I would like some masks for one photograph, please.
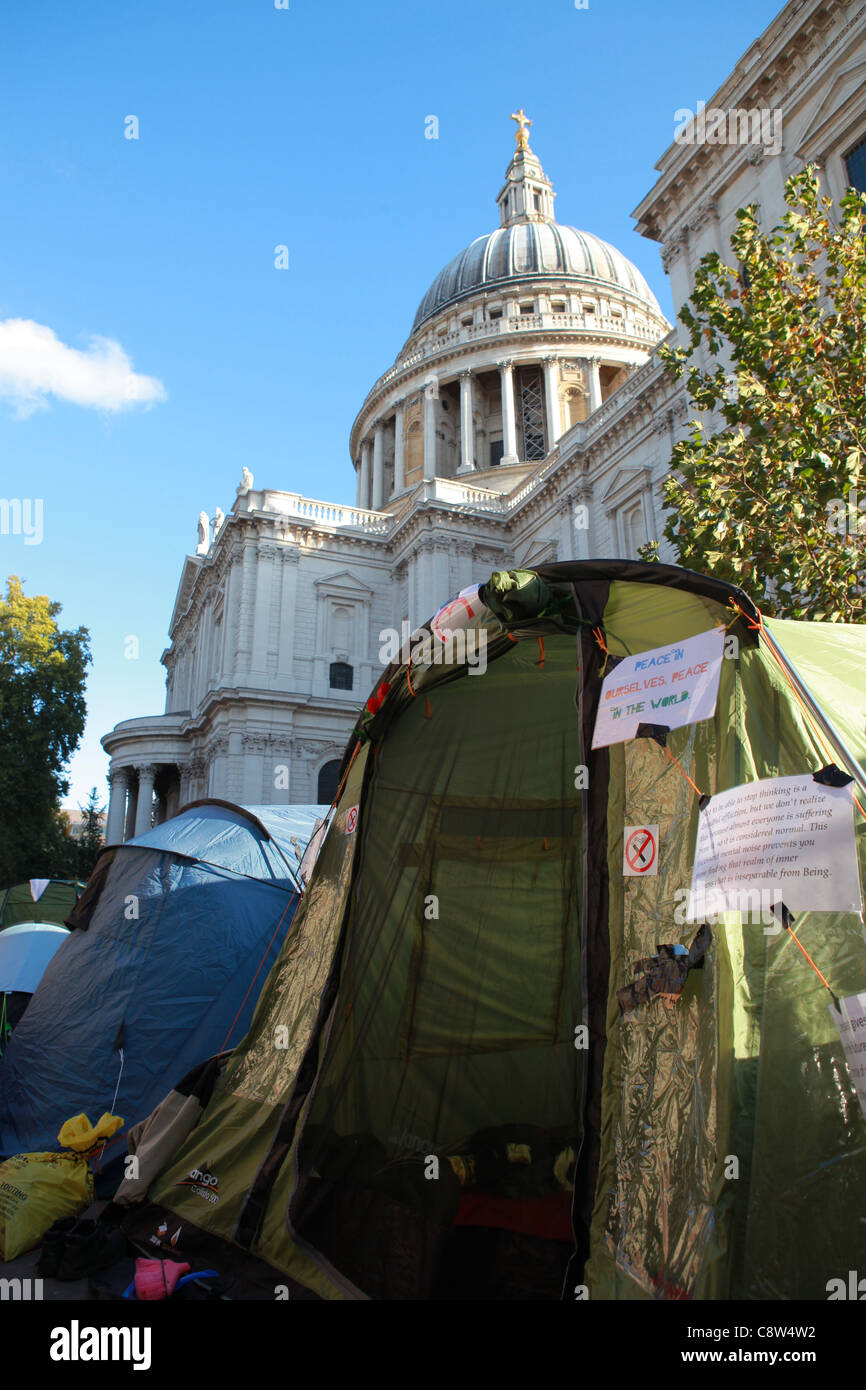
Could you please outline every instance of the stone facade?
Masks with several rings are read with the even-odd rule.
[[[374,383],[351,429],[350,448],[356,474],[356,506],[317,501],[289,492],[255,488],[248,472],[231,510],[201,552],[186,558],[169,631],[166,712],[122,722],[102,740],[111,758],[108,840],[119,841],[196,797],[213,796],[248,803],[329,801],[348,732],[380,669],[380,632],[422,622],[461,589],[500,568],[597,556],[634,558],[638,546],[662,533],[661,487],[675,442],[684,435],[689,413],[685,396],[663,370],[653,348],[675,336],[640,274],[620,253],[591,235],[554,222],[554,190],[530,147],[522,111],[516,148],[499,195],[500,228],[466,247],[433,281],[395,364]],[[767,227],[779,218],[785,177],[808,161],[820,163],[831,196],[860,181],[866,124],[866,6],[862,0],[791,0],[706,106],[728,114],[727,143],[711,142],[702,111],[660,159],[658,182],[634,213],[641,233],[660,242],[677,309],[688,299],[699,258],[711,248],[725,253],[737,208],[757,200]]]

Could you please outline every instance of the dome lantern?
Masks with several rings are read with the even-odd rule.
[[[532,124],[522,107],[510,117],[518,123],[515,138],[517,147],[507,171],[505,183],[497,198],[500,211],[500,226],[506,227],[529,222],[554,222],[554,194],[552,185],[545,175],[539,160],[529,147],[528,127]]]

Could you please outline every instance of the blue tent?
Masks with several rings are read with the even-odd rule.
[[[94,1121],[107,1109],[124,1117],[127,1128],[147,1116],[178,1079],[203,1059],[242,1039],[268,971],[278,955],[298,901],[298,861],[325,807],[240,807],[217,801],[193,802],[179,815],[131,841],[105,850],[67,923],[73,929],[50,963],[0,1062],[0,1154],[58,1149],[57,1134],[65,1119],[83,1111]]]
[[[50,960],[69,933],[67,928],[59,925],[34,922],[23,922],[7,928],[0,934],[0,993],[24,992],[31,994],[35,991]]]

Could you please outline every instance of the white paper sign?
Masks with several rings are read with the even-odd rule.
[[[821,786],[808,774],[763,779],[716,794],[700,816],[687,920],[704,920],[708,913],[756,910],[756,893],[764,904],[782,901],[793,913],[809,910],[861,912],[861,902],[851,789]]]
[[[833,1004],[829,1006],[831,1015],[838,1029],[848,1065],[849,1071],[865,1116],[866,1114],[866,992],[840,999],[841,1014],[837,1012]]]
[[[594,749],[634,738],[641,722],[676,728],[714,716],[723,654],[725,630],[720,627],[670,645],[642,652],[625,658],[604,678],[592,743]]]

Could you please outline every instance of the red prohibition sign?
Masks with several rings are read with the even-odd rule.
[[[647,829],[639,829],[632,832],[626,844],[626,858],[630,868],[636,873],[645,873],[651,868],[656,856],[656,845],[653,835]],[[651,850],[649,859],[644,863],[644,856],[648,849]]]
[[[347,833],[353,833],[356,827],[358,815],[358,807],[352,807],[348,812],[346,825]]]

